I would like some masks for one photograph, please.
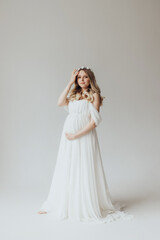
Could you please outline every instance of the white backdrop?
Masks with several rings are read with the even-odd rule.
[[[113,195],[121,194],[125,200],[125,193],[129,192],[131,196],[135,196],[135,192],[147,194],[157,194],[160,186],[159,164],[160,142],[160,109],[159,105],[160,97],[160,32],[159,28],[160,18],[160,2],[155,0],[103,0],[97,1],[85,0],[77,1],[25,0],[7,0],[1,2],[0,14],[1,18],[0,24],[1,30],[1,69],[0,74],[1,84],[0,88],[1,108],[1,160],[0,165],[1,187],[6,188],[19,187],[33,189],[39,189],[45,198],[50,186],[56,160],[62,128],[67,112],[62,108],[57,106],[58,98],[70,79],[71,73],[74,68],[82,66],[88,66],[94,71],[98,84],[102,91],[102,96],[107,96],[101,109],[102,122],[97,129],[101,150],[103,162],[110,190]]]

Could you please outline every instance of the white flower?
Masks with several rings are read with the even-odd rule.
[[[81,69],[87,68],[85,69],[89,69],[91,68],[87,67],[81,66],[83,67],[78,68],[78,71]]]

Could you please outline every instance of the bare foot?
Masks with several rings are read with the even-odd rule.
[[[41,210],[37,213],[40,214],[46,214],[48,212]]]

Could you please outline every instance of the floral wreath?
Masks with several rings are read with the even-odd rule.
[[[79,67],[77,70],[79,71],[80,69],[84,69],[84,68],[92,70],[88,67],[81,66],[83,67]]]

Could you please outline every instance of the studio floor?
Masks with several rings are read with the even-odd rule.
[[[156,194],[143,192],[143,194],[138,193],[133,195],[129,194],[123,198],[119,196],[116,200],[125,202],[126,206],[126,212],[135,216],[130,220],[120,220],[109,223],[102,224],[88,223],[75,223],[66,221],[54,222],[45,214],[37,214],[37,213],[44,198],[40,189],[32,190],[29,188],[28,190],[21,188],[11,188],[13,189],[4,188],[1,192],[1,220],[0,224],[1,228],[0,233],[1,240],[47,240],[54,239],[59,240],[63,239],[67,240],[82,240],[80,239],[86,240],[90,239],[95,240],[99,239],[102,240],[114,240],[118,239],[129,240],[159,240],[160,236],[160,198]]]

